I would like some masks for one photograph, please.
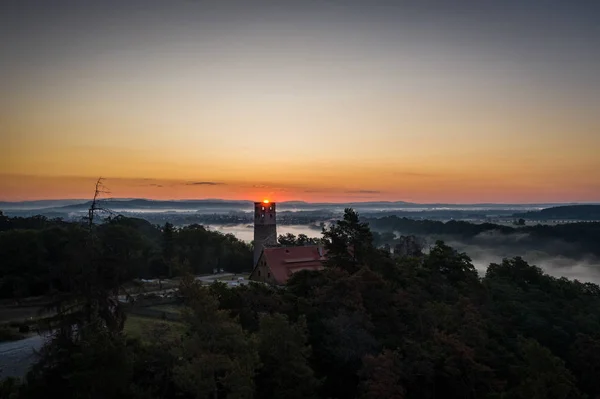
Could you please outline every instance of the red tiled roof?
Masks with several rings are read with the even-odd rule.
[[[262,255],[275,279],[280,284],[285,284],[292,274],[301,270],[319,270],[323,268],[322,262],[325,260],[326,250],[318,246],[315,245],[311,246],[283,247],[277,247],[265,248]]]

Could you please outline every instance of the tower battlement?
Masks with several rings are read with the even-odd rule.
[[[265,200],[265,201],[254,203],[254,266],[255,266],[264,247],[268,246],[277,245],[276,216],[276,203]]]

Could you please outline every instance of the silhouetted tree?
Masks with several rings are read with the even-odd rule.
[[[239,325],[229,317],[226,311],[219,310],[217,301],[209,292],[190,277],[184,277],[180,289],[189,310],[184,314],[188,331],[183,340],[180,355],[181,359],[174,368],[175,382],[180,389],[196,398],[251,398],[254,394],[254,376],[259,360],[255,340],[244,332]]]
[[[311,349],[307,342],[307,331],[306,320],[302,317],[294,324],[289,323],[286,317],[279,314],[263,316],[260,321],[260,329],[258,333],[259,351],[261,363],[257,376],[257,396],[261,398],[316,398],[319,381],[315,378],[314,373],[308,362],[311,355]]]
[[[308,236],[304,234],[300,234],[297,236],[291,233],[287,233],[284,235],[279,235],[278,240],[278,244],[282,246],[295,246],[316,245],[321,244],[322,240],[318,238],[313,238]]]
[[[336,222],[327,228],[323,228],[323,239],[328,252],[326,266],[340,267],[354,273],[360,266],[366,264],[368,257],[374,252],[372,234],[367,223],[361,223],[357,212],[349,208],[344,211],[343,219]]]

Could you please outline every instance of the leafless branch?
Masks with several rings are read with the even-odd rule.
[[[91,231],[96,213],[97,212],[104,212],[111,215],[115,213],[107,208],[100,206],[101,196],[107,194],[111,194],[104,184],[104,178],[100,177],[96,182],[94,195],[89,209],[88,210],[88,226]]]

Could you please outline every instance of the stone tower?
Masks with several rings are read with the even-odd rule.
[[[276,203],[265,200],[265,201],[253,203],[255,207],[254,218],[254,266],[255,266],[262,251],[265,246],[277,245],[276,218]]]

